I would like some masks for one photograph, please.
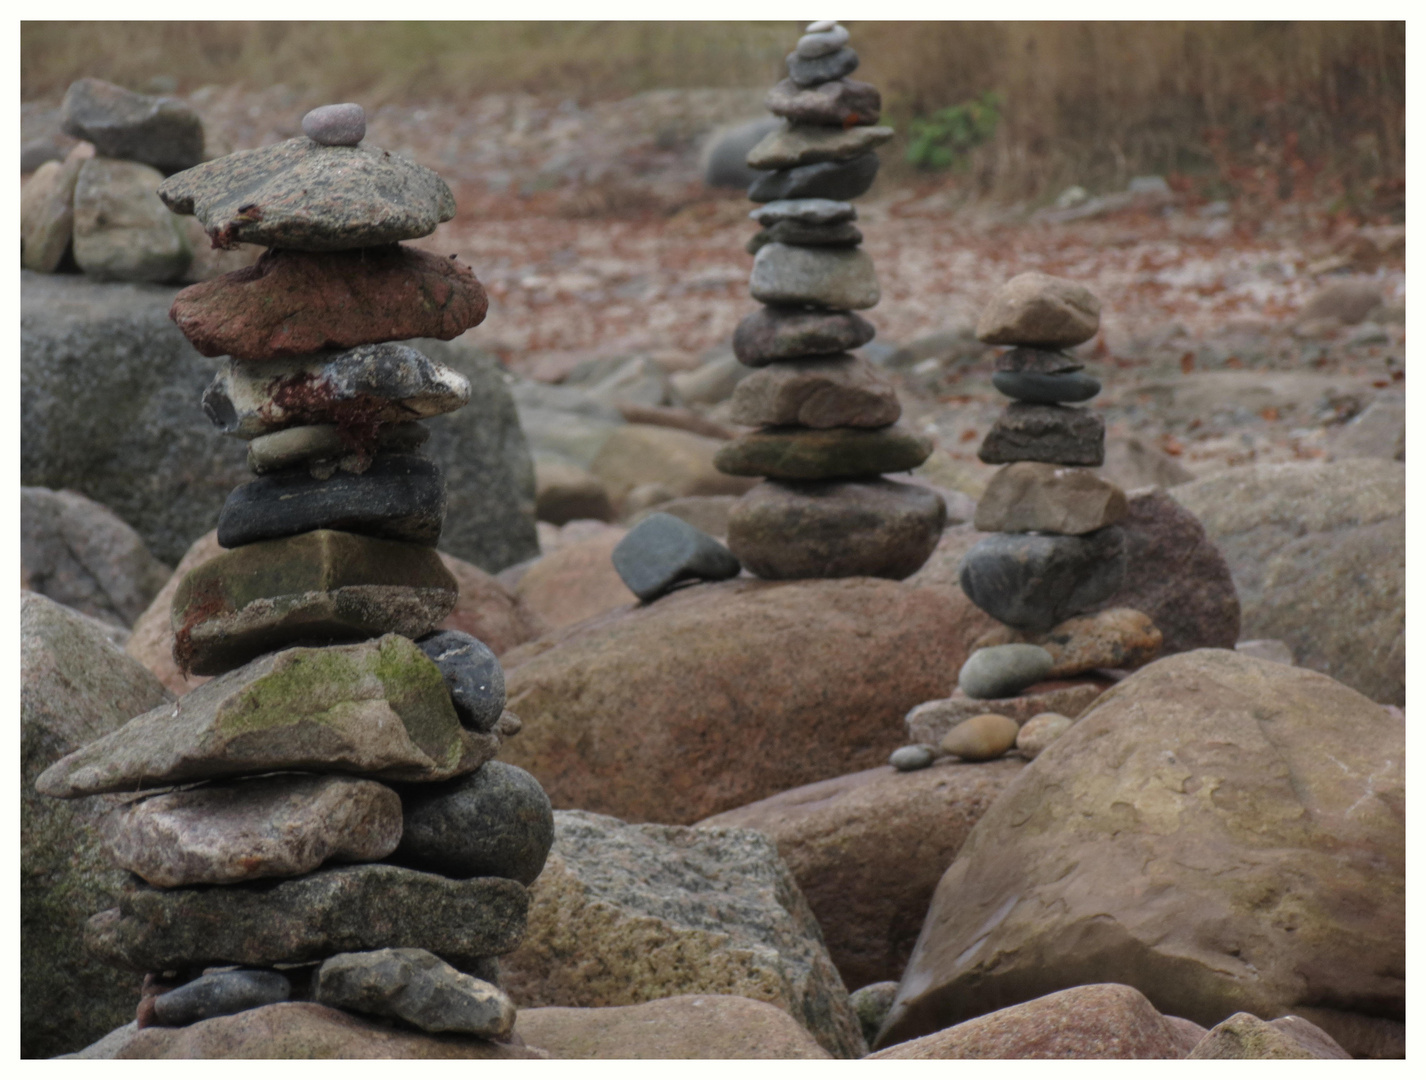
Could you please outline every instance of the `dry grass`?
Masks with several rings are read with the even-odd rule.
[[[1034,198],[1075,182],[1107,190],[1142,172],[1203,178],[1205,189],[1278,197],[1335,191],[1351,194],[1405,174],[1405,35],[1403,23],[1029,23],[865,23],[853,26],[865,77],[883,88],[892,122],[997,89],[1006,101],[999,135],[976,153],[972,181],[980,191]],[[156,74],[175,78],[181,93],[207,83],[284,84],[336,100],[357,98],[368,103],[438,99],[458,102],[488,92],[522,90],[592,101],[662,86],[766,86],[782,76],[781,61],[799,32],[794,23],[241,23],[30,23],[22,24],[21,85],[24,98],[57,98],[73,78],[90,74],[142,89]]]

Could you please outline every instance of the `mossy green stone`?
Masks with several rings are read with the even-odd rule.
[[[726,474],[792,480],[816,480],[872,476],[911,470],[925,462],[933,449],[930,439],[898,424],[876,429],[854,428],[833,428],[817,430],[773,427],[740,437],[720,449],[713,460],[716,467]]]

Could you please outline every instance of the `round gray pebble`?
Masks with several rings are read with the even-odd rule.
[[[303,132],[317,144],[329,146],[357,146],[366,135],[366,119],[363,107],[353,102],[321,106],[310,111],[303,117],[301,124]]]
[[[797,54],[807,60],[830,54],[844,46],[849,39],[849,32],[842,26],[835,24],[825,30],[809,31],[800,38],[796,48]]]
[[[1028,644],[1007,644],[979,649],[969,657],[960,670],[958,680],[960,688],[968,696],[975,699],[990,699],[1014,696],[1027,687],[1046,678],[1055,664],[1050,653],[1039,646]]]
[[[896,770],[903,772],[914,771],[928,767],[934,762],[936,754],[932,747],[924,744],[911,744],[897,749],[890,754],[889,762]]]

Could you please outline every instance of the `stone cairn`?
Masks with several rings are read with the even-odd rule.
[[[428,336],[449,339],[484,319],[487,297],[469,267],[398,243],[429,234],[456,212],[451,192],[434,172],[362,143],[366,121],[360,105],[317,108],[303,119],[304,136],[201,164],[164,181],[159,194],[175,212],[196,215],[215,244],[247,242],[268,247],[256,265],[182,291],[171,315],[204,355],[227,356],[202,405],[222,432],[247,440],[255,480],[233,491],[222,512],[217,536],[227,552],[188,573],[174,599],[175,657],[185,670],[218,677],[58,761],[37,780],[39,791],[62,799],[117,792],[131,796],[104,821],[104,843],[116,863],[133,874],[116,907],[91,919],[86,943],[118,966],[147,973],[138,1024],[176,1026],[282,1002],[305,1000],[423,1030],[502,1040],[512,1032],[516,1008],[498,986],[498,956],[514,949],[524,933],[529,885],[540,872],[554,835],[551,805],[534,777],[492,758],[520,722],[506,710],[503,671],[488,647],[469,635],[435,628],[455,607],[458,586],[436,552],[446,502],[441,469],[417,451],[427,435],[420,419],[461,408],[470,394],[466,379],[395,340]]]
[[[843,26],[827,21],[810,24],[788,61],[789,76],[767,94],[766,107],[785,121],[747,154],[749,167],[769,171],[749,187],[749,199],[763,205],[749,215],[764,228],[748,244],[755,257],[749,291],[765,306],[739,323],[733,345],[740,362],[760,369],[740,382],[731,402],[733,422],[760,429],[731,441],[714,459],[723,473],[765,478],[735,503],[728,523],[728,547],[751,573],[773,579],[866,575],[902,579],[917,571],[933,551],[946,521],[944,501],[928,488],[887,480],[883,474],[909,470],[925,462],[933,447],[928,439],[897,424],[902,409],[891,383],[863,359],[848,352],[873,339],[874,327],[856,312],[874,307],[880,296],[872,261],[861,249],[855,208],[847,201],[868,191],[880,166],[875,148],[892,137],[892,129],[879,125],[880,94],[873,86],[847,78],[860,63]]]

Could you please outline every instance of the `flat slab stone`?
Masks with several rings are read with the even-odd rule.
[[[874,149],[893,138],[894,129],[883,126],[864,126],[838,127],[796,123],[786,124],[770,133],[747,154],[747,163],[750,168],[768,170],[784,169],[826,161],[844,161]]]
[[[496,754],[499,735],[479,735],[460,727],[438,668],[411,641],[394,633],[372,642],[318,649],[296,648],[265,656],[238,670],[201,685],[171,705],[163,704],[57,761],[35,781],[40,793],[59,798],[150,788],[278,770],[353,772],[391,779],[442,780],[475,770]]]
[[[987,434],[978,452],[979,459],[988,464],[1004,464],[1019,461],[1035,461],[1061,465],[1101,466],[1104,460],[1104,421],[1100,415],[1081,407],[1011,402],[1003,411]]]
[[[790,362],[772,363],[740,381],[732,396],[730,417],[734,423],[748,426],[789,425],[822,429],[839,427],[882,428],[898,421],[902,410],[892,383],[862,358],[843,353]]]
[[[1123,531],[1116,525],[1082,536],[995,533],[970,548],[961,564],[958,580],[970,601],[1004,624],[1040,634],[1072,617],[1095,607],[1118,591],[1125,577],[1127,557]]]
[[[401,800],[395,791],[375,781],[348,777],[282,775],[207,786],[155,796],[119,807],[103,821],[105,850],[118,865],[138,875],[150,884],[163,887],[231,883],[258,878],[299,876],[329,861],[356,862],[380,860],[395,850],[402,832]]]
[[[159,971],[228,964],[259,966],[317,960],[342,952],[360,952],[383,948],[422,948],[460,966],[467,958],[504,954],[517,946],[523,936],[528,900],[524,887],[501,877],[457,880],[380,863],[323,869],[302,877],[270,883],[212,888],[157,889],[135,881],[120,895],[118,907],[94,916],[86,927],[87,946],[115,964],[138,971]]]
[[[201,354],[259,360],[299,356],[327,349],[345,349],[378,342],[424,337],[449,340],[484,321],[489,299],[470,267],[455,259],[399,244],[348,252],[265,251],[254,265],[187,287],[175,297],[169,314]]]
[[[995,371],[991,382],[1000,393],[1020,401],[1044,404],[1068,403],[1086,401],[1098,395],[1101,388],[1099,381],[1081,372],[1062,372],[1053,374]]]
[[[757,476],[786,480],[825,480],[843,478],[868,477],[914,469],[930,456],[932,445],[930,439],[898,424],[878,429],[844,427],[824,429],[774,428],[747,434],[726,444],[715,456],[714,463],[719,470],[735,476]]]
[[[976,338],[988,344],[1033,346],[1053,350],[1081,344],[1094,336],[1099,330],[1100,301],[1090,290],[1074,282],[1035,271],[1031,271],[1015,276],[996,293],[981,314],[976,326]]]
[[[1120,522],[1129,514],[1126,494],[1115,485],[1084,469],[1036,462],[1018,462],[1004,466],[994,474],[977,504],[974,525],[979,531],[1009,533],[1034,532],[1080,535]]]
[[[859,65],[859,57],[853,48],[845,46],[833,52],[815,57],[804,57],[795,51],[787,56],[787,64],[790,78],[798,86],[806,87],[843,78],[856,70]]]
[[[879,302],[880,292],[872,259],[860,249],[807,248],[771,242],[760,249],[755,258],[749,285],[752,296],[764,304],[785,305],[803,305],[838,310],[871,308]]]
[[[881,117],[881,95],[877,88],[869,84],[845,78],[836,79],[804,88],[788,77],[774,85],[767,93],[763,103],[768,111],[796,123],[846,126],[876,124]]]
[[[762,483],[735,502],[729,518],[728,546],[750,572],[764,579],[828,578],[862,576],[903,580],[922,566],[936,546],[946,521],[945,503],[937,493],[925,487],[880,479],[870,481],[838,483]]]
[[[762,307],[742,319],[734,333],[733,348],[739,361],[747,366],[761,367],[773,361],[832,354],[860,347],[875,338],[875,326],[854,312],[810,311],[798,308]]]
[[[785,221],[792,221],[807,225],[829,225],[856,221],[857,213],[856,208],[848,202],[822,198],[803,198],[779,200],[767,203],[749,212],[749,217],[761,225],[769,227]]]
[[[317,973],[313,999],[322,1004],[366,1014],[395,1018],[426,1032],[450,1032],[486,1038],[504,1038],[515,1027],[516,1006],[499,987],[461,972],[425,949],[387,948],[367,952],[345,952],[325,959]]]
[[[227,361],[204,393],[202,403],[205,414],[224,434],[249,439],[288,427],[332,422],[355,438],[372,436],[380,425],[432,417],[457,410],[469,402],[470,384],[468,378],[406,345],[385,343],[364,345],[345,351],[266,361]]]
[[[289,1000],[292,990],[290,979],[279,972],[258,970],[236,970],[204,975],[153,999],[152,1008],[157,1024],[168,1027],[182,1027],[218,1016],[225,1016]]]
[[[174,657],[181,667],[199,674],[222,674],[267,651],[298,643],[358,639],[394,633],[415,639],[430,631],[456,607],[457,584],[433,548],[319,529],[292,537],[244,545],[192,569],[174,595],[171,620],[175,633]]]
[[[190,106],[174,98],[142,95],[96,78],[82,78],[70,84],[61,106],[61,127],[65,133],[93,144],[97,152],[104,157],[141,162],[169,172],[198,164],[204,157],[204,133],[201,119]]]
[[[690,524],[672,515],[656,512],[643,519],[622,538],[611,553],[611,560],[620,577],[633,593],[646,603],[651,602],[685,581],[718,581],[738,576],[741,570],[740,562],[722,543]]]
[[[309,251],[333,251],[377,246],[428,235],[455,214],[455,198],[437,174],[402,157],[368,146],[322,146],[303,135],[271,146],[237,152],[169,177],[159,189],[160,198],[177,214],[195,214],[216,246],[239,242]]]
[[[842,201],[856,198],[869,190],[879,169],[879,156],[873,151],[845,161],[817,163],[771,172],[754,181],[747,190],[750,201],[766,203],[772,201],[816,198]]]
[[[1076,358],[1062,351],[1020,346],[1001,353],[995,359],[994,368],[995,372],[1007,372],[1045,374],[1059,374],[1082,370],[1084,365]]]
[[[227,548],[323,529],[328,529],[434,547],[439,539],[446,509],[444,472],[437,463],[421,455],[388,453],[376,456],[369,467],[358,474],[340,471],[325,479],[314,478],[306,465],[269,474],[234,489],[225,503],[218,522],[218,543]]]
[[[408,451],[421,448],[430,438],[430,429],[417,421],[385,425],[377,429],[372,444],[353,447],[353,442],[365,443],[355,437],[356,433],[343,431],[335,424],[301,425],[256,437],[248,442],[247,462],[249,469],[260,475],[277,472],[299,464],[307,465],[309,474],[318,479],[330,476],[339,468],[358,474],[370,466],[375,450]]]

